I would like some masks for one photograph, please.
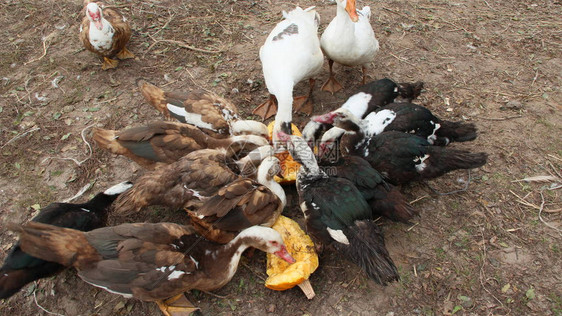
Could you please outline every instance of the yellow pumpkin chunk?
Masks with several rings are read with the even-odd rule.
[[[272,228],[279,232],[283,239],[289,253],[294,257],[297,262],[290,264],[283,260],[272,254],[267,254],[267,270],[268,278],[265,283],[265,286],[271,289],[281,291],[289,289],[295,286],[299,285],[305,294],[310,300],[315,294],[308,280],[309,276],[316,270],[319,264],[318,257],[315,250],[315,247],[311,239],[300,227],[296,222],[291,219],[284,216],[280,216]]]
[[[300,168],[300,164],[293,160],[292,156],[291,156],[287,150],[286,152],[278,153],[274,155],[280,160],[280,163],[283,177],[274,176],[275,181],[281,184],[291,184],[296,181],[297,173]],[[268,126],[269,135],[269,139],[271,142],[273,131],[275,121],[272,121]],[[293,123],[291,127],[293,135],[302,136],[301,132],[299,130]]]

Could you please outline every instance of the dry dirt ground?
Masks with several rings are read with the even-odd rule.
[[[562,122],[561,117],[562,39],[562,10],[560,1],[432,0],[362,2],[357,5],[371,5],[372,24],[382,47],[368,72],[371,79],[388,77],[398,81],[424,81],[426,89],[418,101],[444,119],[473,121],[481,131],[476,141],[451,146],[489,153],[489,164],[471,173],[455,172],[435,180],[402,188],[422,216],[410,226],[381,220],[391,255],[399,267],[401,280],[384,288],[367,279],[359,269],[330,253],[322,256],[320,269],[310,278],[318,296],[309,302],[298,289],[275,293],[263,286],[265,256],[261,253],[243,261],[236,276],[227,286],[213,294],[193,292],[187,294],[206,314],[259,315],[267,313],[285,315],[562,315],[561,212]],[[281,16],[281,11],[293,8],[297,2],[216,0],[109,1],[128,18],[135,32],[128,47],[138,58],[122,62],[117,70],[101,71],[98,58],[82,48],[77,36],[82,15],[80,1],[3,0],[0,4],[0,132],[0,222],[24,222],[34,216],[37,208],[72,196],[88,183],[94,186],[77,200],[82,202],[109,185],[139,176],[144,171],[125,158],[111,156],[92,145],[89,134],[91,125],[120,129],[160,118],[138,92],[134,81],[141,77],[167,89],[206,88],[233,100],[245,114],[267,98],[257,50]],[[71,270],[39,282],[0,304],[1,315],[46,315],[38,305],[53,313],[65,315],[160,315],[155,304],[125,299],[85,284]],[[315,90],[315,114],[338,107],[360,79],[360,70],[335,68],[346,89],[334,95]],[[162,221],[180,219],[183,214],[153,208],[130,221]],[[335,14],[333,2],[302,0],[301,7],[315,5],[322,18],[320,32]],[[0,260],[17,239],[2,223],[0,230]],[[288,187],[290,205],[284,213],[299,218],[294,190]],[[467,191],[446,195],[436,193],[460,189],[470,180]],[[301,83],[295,93],[304,93],[307,84]],[[541,181],[522,181],[534,176],[544,176]],[[318,81],[327,79],[326,66]],[[299,116],[294,121],[304,123],[306,117]]]

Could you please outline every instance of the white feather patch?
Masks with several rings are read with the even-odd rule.
[[[372,95],[362,92],[360,92],[348,98],[348,99],[340,108],[346,109],[352,113],[355,117],[361,118],[366,112],[368,108],[368,104],[372,98]]]
[[[413,161],[417,163],[415,166],[416,170],[419,172],[423,171],[427,166],[424,161],[430,157],[431,156],[427,154],[422,157],[416,157]]]
[[[109,188],[104,191],[104,194],[109,195],[115,195],[120,194],[126,191],[133,186],[133,184],[129,182],[125,181],[125,182],[120,183],[113,186]]]
[[[396,117],[396,112],[386,109],[377,112],[373,112],[366,116],[365,119],[368,123],[367,124],[367,129],[366,133],[368,137],[369,136],[377,135],[383,132],[386,127],[393,122]]]
[[[429,122],[434,125],[434,130],[433,128],[432,134],[427,137],[427,141],[431,144],[433,145],[436,139],[437,139],[436,132],[436,131],[440,129],[441,125],[439,123],[435,123],[432,121]]]
[[[349,241],[345,235],[342,230],[334,230],[328,227],[327,226],[327,230],[331,237],[336,241],[343,244],[348,245],[350,244]]]
[[[194,125],[200,128],[205,128],[213,131],[217,131],[216,130],[212,125],[212,124],[202,121],[202,117],[201,114],[192,113],[188,113],[184,108],[176,106],[171,104],[167,104],[167,109],[175,114],[179,116],[183,116],[185,119],[186,123]]]
[[[168,280],[172,280],[180,278],[182,275],[187,274],[183,271],[177,270],[169,274],[167,278]]]

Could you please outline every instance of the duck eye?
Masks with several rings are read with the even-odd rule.
[[[278,242],[276,241],[270,241],[270,244],[273,246],[277,246],[278,244]]]

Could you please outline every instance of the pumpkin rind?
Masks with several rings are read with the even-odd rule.
[[[272,254],[267,254],[267,270],[268,278],[265,283],[265,286],[271,289],[281,291],[289,289],[307,280],[312,273],[317,269],[319,263],[314,244],[311,239],[300,227],[296,222],[291,219],[284,216],[280,216],[272,228],[279,232],[283,239],[289,253],[295,258],[296,263],[290,264],[283,260]]]
[[[275,181],[281,184],[293,184],[296,180],[297,174],[300,167],[300,164],[293,160],[292,156],[291,156],[287,150],[286,152],[278,153],[274,155],[280,160],[281,169],[282,169],[283,178],[276,176],[274,177]],[[269,139],[271,141],[275,121],[273,121],[268,125]],[[293,124],[291,124],[292,133],[293,135],[302,136],[302,135],[298,128]]]

